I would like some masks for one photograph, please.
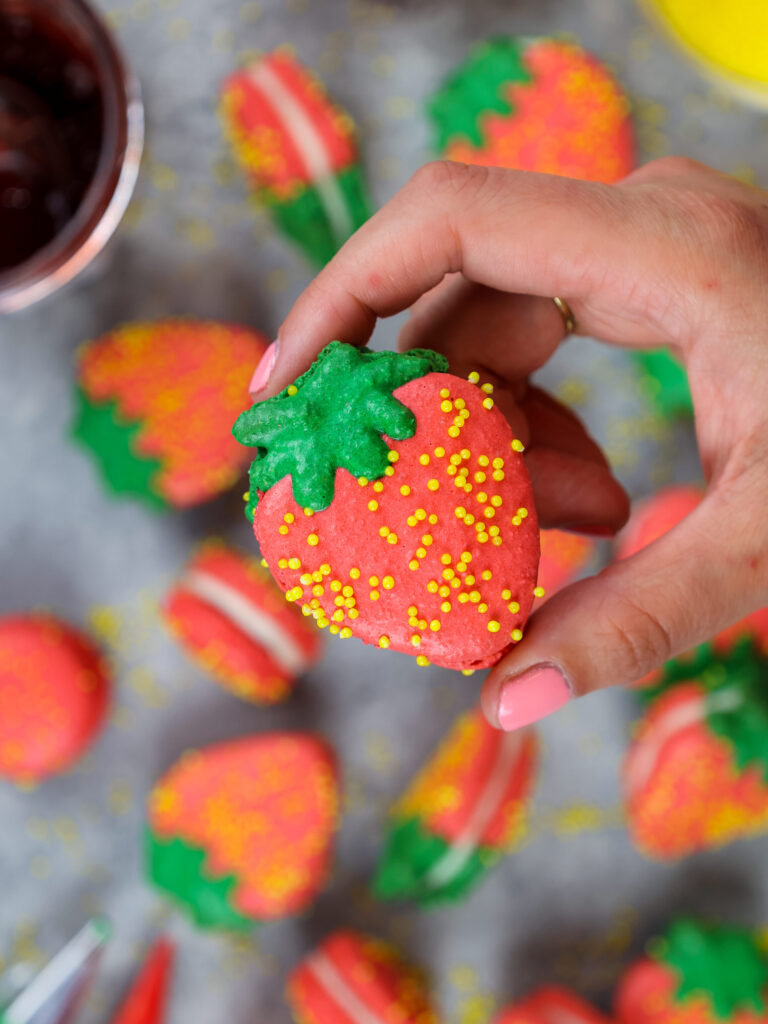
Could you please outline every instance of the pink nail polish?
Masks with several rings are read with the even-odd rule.
[[[249,393],[251,398],[255,401],[259,394],[266,386],[276,362],[279,350],[279,340],[275,340],[270,345],[262,357],[257,366],[252,377],[249,387]]]
[[[506,681],[502,687],[498,708],[498,718],[501,728],[505,731],[512,731],[537,721],[551,714],[566,704],[572,698],[572,692],[564,676],[554,665],[544,664],[534,666],[521,674]]]

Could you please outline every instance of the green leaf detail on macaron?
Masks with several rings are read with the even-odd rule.
[[[524,52],[519,40],[500,36],[473,47],[464,63],[450,76],[428,104],[428,110],[436,130],[436,149],[441,152],[455,139],[464,138],[480,148],[484,142],[480,117],[486,113],[511,114],[513,110],[507,87],[511,82],[528,82],[532,79],[524,63]]]
[[[432,351],[416,349],[406,353],[376,352],[335,341],[324,348],[308,371],[278,395],[257,404],[239,416],[232,433],[240,443],[258,448],[250,470],[250,488],[246,514],[252,521],[259,496],[284,477],[291,476],[294,500],[301,506],[320,512],[333,502],[336,470],[341,467],[356,477],[382,478],[388,465],[389,448],[382,435],[401,441],[414,435],[417,423],[412,412],[392,395],[402,385],[433,372],[445,372],[449,368],[446,358]]]
[[[762,1014],[766,1008],[765,994],[768,987],[768,962],[751,933],[743,929],[719,925],[711,925],[686,918],[673,922],[665,936],[652,944],[649,951],[652,958],[663,962],[674,971],[678,979],[677,1000],[681,1002],[689,998],[704,997],[708,999],[716,1015],[726,1022],[737,1012],[752,1010]]]

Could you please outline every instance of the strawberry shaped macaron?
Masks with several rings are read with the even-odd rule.
[[[546,986],[532,993],[524,999],[504,1009],[494,1020],[494,1024],[611,1024],[609,1018],[600,1013],[579,996],[564,988],[557,986]]]
[[[634,145],[627,100],[613,76],[598,60],[571,42],[542,38],[497,37],[476,45],[464,63],[452,73],[428,105],[435,131],[437,151],[449,159],[466,163],[542,172],[610,183],[625,177],[635,166]]]
[[[437,1018],[420,975],[403,961],[396,950],[380,941],[352,931],[337,931],[328,936],[318,947],[306,956],[292,972],[287,982],[287,996],[297,1024],[437,1024]]]
[[[162,610],[167,623],[192,657],[227,689],[245,699],[260,703],[273,703],[284,699],[292,690],[297,678],[318,659],[321,645],[317,631],[297,609],[285,601],[284,595],[258,561],[214,540],[201,546],[165,599]]]
[[[175,949],[169,940],[162,938],[156,941],[149,953],[139,973],[115,1016],[111,1018],[110,1024],[163,1024],[166,1018],[166,1008],[168,991]]]
[[[247,511],[268,566],[289,599],[333,633],[416,655],[419,661],[468,671],[493,664],[519,639],[535,595],[539,542],[531,485],[521,453],[523,448],[490,397],[491,385],[477,386],[478,374],[465,381],[448,373],[445,358],[431,351],[374,352],[333,341],[296,383],[241,415],[233,429],[238,440],[258,450],[251,468]]]
[[[301,248],[312,263],[322,267],[354,231],[370,216],[370,204],[358,159],[354,124],[349,116],[330,101],[319,81],[286,50],[275,50],[231,75],[223,84],[221,102],[222,120],[236,157],[250,181],[258,198],[267,206],[277,226]]]
[[[231,436],[231,421],[247,397],[252,371],[266,349],[266,339],[256,331],[235,325],[182,319],[171,319],[121,326],[82,347],[78,355],[77,416],[74,435],[95,456],[106,484],[113,493],[135,495],[154,507],[190,507],[209,500],[234,485],[247,461]]]
[[[439,747],[395,807],[392,824],[373,884],[376,894],[385,899],[411,900],[425,906],[458,899],[467,894],[524,836],[528,806],[536,764],[537,746],[534,734],[526,729],[506,734],[490,726],[479,707],[460,716]]]
[[[90,639],[67,624],[45,614],[29,613],[0,617],[0,776],[25,784],[36,782],[65,770],[82,756],[104,723],[109,697],[109,674],[105,661]]]
[[[149,799],[147,842],[148,871],[152,881],[178,903],[203,927],[241,930],[258,923],[298,913],[311,903],[326,881],[330,866],[331,841],[339,818],[335,759],[324,742],[308,734],[276,732],[223,743],[184,755],[156,785]]]
[[[692,655],[666,664],[660,683],[646,694],[652,700],[625,759],[623,778],[629,829],[635,843],[645,854],[662,859],[674,859],[702,849],[715,847],[768,829],[768,660],[746,639],[722,655],[713,648],[700,647]]]
[[[687,373],[684,365],[677,355],[667,348],[657,348],[650,350],[632,350],[630,354],[640,370],[644,393],[658,413],[666,419],[673,420],[683,417],[692,417],[694,411]]]
[[[750,932],[742,928],[708,924],[688,919],[681,919],[672,923],[664,936],[649,945],[648,954],[630,967],[618,984],[614,999],[615,1014],[620,1024],[768,1024],[768,961]]]

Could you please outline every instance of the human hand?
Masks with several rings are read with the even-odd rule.
[[[704,502],[677,527],[642,551],[555,595],[531,618],[525,637],[490,672],[482,692],[488,720],[508,731],[546,716],[574,696],[633,681],[768,602],[768,323],[764,304],[768,273],[768,194],[685,159],[669,158],[644,166],[618,185],[608,186],[528,173],[444,163],[428,164],[343,247],[300,297],[279,331],[280,344],[264,362],[259,399],[274,394],[305,370],[328,340],[365,343],[377,319],[412,306],[412,317],[401,334],[400,347],[432,347],[445,353],[457,375],[476,369],[497,385],[494,397],[525,444],[541,524],[598,533],[614,533],[627,517],[627,500],[600,451],[573,414],[528,381],[563,341],[563,324],[550,296],[566,296],[582,333],[624,346],[670,345],[687,366],[696,417],[697,440],[708,489]]]

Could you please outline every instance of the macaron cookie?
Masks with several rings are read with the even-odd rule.
[[[520,639],[537,591],[539,537],[531,485],[520,442],[492,399],[493,386],[472,373],[467,380],[450,374],[444,357],[432,351],[377,352],[333,341],[307,372],[279,395],[259,403],[239,417],[233,432],[240,442],[255,449],[246,512],[272,574],[291,602],[342,639],[357,637],[369,644],[413,654],[420,665],[436,664],[469,672],[495,663]]]
[[[768,831],[768,661],[747,638],[722,655],[714,647],[700,648],[690,657],[666,664],[660,683],[645,695],[651,702],[638,726],[624,763],[622,778],[628,826],[633,841],[642,852],[655,859],[672,860]]]
[[[611,1020],[576,994],[565,988],[557,986],[546,986],[535,991],[522,1000],[504,1008],[494,1020],[493,1024],[611,1024]]]
[[[226,136],[258,200],[267,207],[277,228],[295,243],[315,266],[322,267],[349,237],[371,214],[371,205],[361,169],[354,123],[329,97],[318,79],[285,47],[266,54],[226,78],[221,91],[221,115]]]
[[[647,954],[632,964],[617,984],[613,1000],[617,1024],[768,1024],[768,962],[753,933],[744,928],[681,918],[671,923],[664,934],[648,944]]]
[[[465,61],[451,73],[429,102],[427,109],[434,127],[435,149],[447,159],[466,163],[548,173],[586,180],[613,183],[625,177],[635,166],[635,146],[627,99],[613,75],[600,61],[574,43],[555,39],[499,36],[474,45]]]
[[[273,703],[287,698],[301,674],[311,667],[320,656],[321,636],[313,625],[284,595],[258,561],[216,540],[205,542],[194,555],[167,595],[162,606],[164,619],[184,648],[196,662],[227,689],[239,697],[258,703]]]
[[[247,399],[250,379],[269,342],[259,332],[237,325],[188,319],[168,319],[122,325],[81,347],[77,359],[76,417],[73,436],[94,456],[109,492],[136,496],[155,508],[184,508],[204,503],[236,484],[247,464],[247,458],[231,436],[231,422]]]
[[[297,1024],[437,1024],[438,1020],[420,974],[410,967],[392,947],[378,940],[352,931],[335,931],[302,960],[288,978],[287,997]]]
[[[667,420],[673,420],[692,417],[694,412],[688,377],[684,364],[674,352],[664,347],[650,350],[632,350],[628,353],[640,370],[643,392],[657,413]]]
[[[152,882],[203,927],[247,931],[257,924],[297,914],[309,906],[325,884],[330,870],[332,841],[340,814],[335,756],[324,741],[310,734],[274,732],[222,743],[185,754],[158,782],[149,797],[146,842],[148,874]]]
[[[109,698],[109,673],[105,660],[91,640],[78,630],[48,614],[26,613],[0,617],[0,775],[19,784],[32,784],[64,771],[75,763],[91,745],[104,722]]]
[[[460,717],[393,809],[392,821],[374,880],[374,892],[381,900],[406,900],[427,906],[458,900],[467,895],[502,857],[516,848],[525,836],[529,804],[537,762],[537,743],[533,731],[524,729],[506,733],[492,728],[478,706]]]

